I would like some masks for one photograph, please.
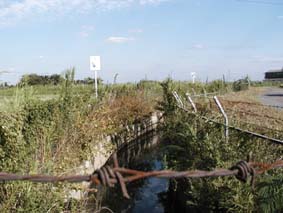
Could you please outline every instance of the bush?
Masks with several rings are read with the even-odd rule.
[[[48,84],[52,85],[56,85],[60,84],[63,80],[63,79],[60,75],[56,74],[50,75],[52,76],[42,75],[33,74],[23,75],[19,83],[20,86],[26,86],[43,85],[48,85]]]
[[[268,162],[273,161],[282,154],[282,147],[270,144],[260,139],[235,131],[230,131],[228,144],[223,135],[223,126],[204,120],[197,116],[182,110],[174,106],[174,99],[172,93],[173,89],[168,81],[163,84],[164,94],[164,98],[159,108],[165,110],[164,117],[163,136],[166,143],[163,147],[166,153],[165,157],[167,169],[180,170],[213,170],[216,168],[228,168],[240,160],[245,160],[248,155],[251,161],[260,162],[264,161]],[[264,177],[258,176],[255,191],[249,185],[244,184],[233,178],[176,179],[171,180],[167,192],[168,202],[173,203],[170,207],[174,209],[181,208],[180,212],[263,212],[262,209],[273,209],[273,212],[282,212],[282,196],[276,192],[282,192],[282,186],[279,186],[282,181],[272,181],[272,184],[264,183]],[[217,121],[217,115],[205,111],[198,107],[198,113]],[[276,171],[269,172],[270,177],[276,177]]]
[[[233,85],[233,91],[237,92],[238,91],[248,90],[250,85],[250,81],[248,77],[247,77],[243,79],[240,79],[234,82]]]

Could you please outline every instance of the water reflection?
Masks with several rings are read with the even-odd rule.
[[[162,200],[164,200],[163,196],[165,195],[168,188],[169,183],[167,179],[147,178],[149,179],[140,180],[127,184],[127,188],[131,199],[129,200],[123,198],[119,185],[111,189],[106,189],[100,190],[101,202],[101,206],[107,206],[115,212],[135,212],[133,213],[150,212],[157,213],[166,212]],[[130,143],[118,152],[120,165],[125,167],[145,171],[156,170],[160,170],[164,169],[163,150],[157,145],[159,142],[159,137],[155,135],[153,136],[139,139]]]

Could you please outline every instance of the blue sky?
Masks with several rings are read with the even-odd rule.
[[[89,69],[89,55],[100,55],[102,60],[102,69],[98,74],[107,82],[112,82],[114,74],[119,73],[118,82],[138,81],[143,78],[161,80],[171,75],[176,80],[191,80],[190,72],[197,72],[197,78],[203,81],[222,78],[223,73],[230,81],[248,75],[254,80],[262,80],[264,72],[270,69],[280,69],[283,65],[283,0],[116,0],[0,0],[0,79],[14,84],[23,73],[32,73],[45,74],[60,73],[67,68],[75,66],[77,78],[83,78],[94,75]]]

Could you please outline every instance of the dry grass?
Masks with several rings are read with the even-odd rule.
[[[253,102],[260,103],[259,98],[259,96],[263,94],[268,88],[266,87],[250,87],[250,89],[245,91],[236,92],[232,92],[228,93],[223,96],[224,99],[228,99],[234,101],[240,101]]]
[[[110,133],[119,130],[119,128],[124,126],[141,120],[146,116],[147,116],[153,112],[153,105],[144,98],[143,93],[135,96],[124,96],[116,98],[105,103],[98,109],[91,111],[87,118],[80,126],[83,131],[87,132],[91,131],[93,136],[100,133]]]
[[[280,139],[283,139],[283,115],[282,110],[270,107],[265,106],[260,103],[260,96],[266,92],[268,88],[262,87],[264,88],[252,87],[250,90],[238,92],[229,93],[219,98],[223,106],[225,111],[229,118],[230,125],[237,126],[241,128],[246,129]],[[202,99],[197,99],[197,107],[199,111],[204,112],[207,116],[219,119],[220,121],[224,120],[220,112],[213,99],[212,98]]]
[[[84,156],[84,152],[87,153],[92,150],[94,144],[100,141],[104,137],[120,131],[124,129],[126,125],[142,120],[145,117],[150,115],[153,110],[153,104],[147,101],[142,94],[134,96],[124,96],[109,100],[101,105],[97,108],[90,109],[88,114],[83,116],[78,114],[72,130],[64,135],[59,140],[55,158],[54,161],[63,162],[69,166],[76,162],[73,160],[79,158],[76,156]]]

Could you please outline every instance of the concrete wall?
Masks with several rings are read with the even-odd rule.
[[[113,153],[121,149],[126,146],[129,142],[149,133],[157,129],[158,125],[161,120],[162,114],[158,113],[153,113],[152,115],[144,119],[144,121],[128,126],[126,126],[124,130],[120,132],[110,135],[102,135],[99,140],[99,143],[94,143],[92,149],[93,151],[90,157],[89,155],[89,160],[84,161],[80,166],[73,171],[73,174],[82,175],[88,174],[92,174],[96,170],[102,167],[107,161],[112,154]],[[86,192],[90,185],[86,182],[82,183],[78,188],[84,189],[82,190],[68,190],[66,193],[66,200],[71,198],[78,199],[82,199],[88,193]]]

